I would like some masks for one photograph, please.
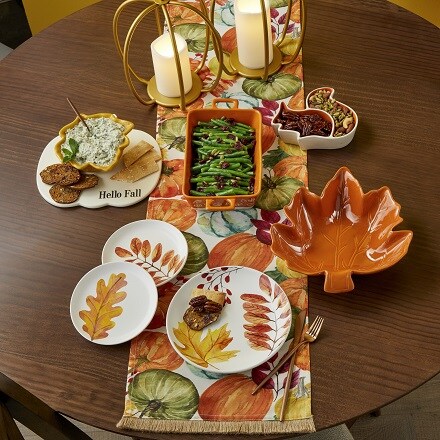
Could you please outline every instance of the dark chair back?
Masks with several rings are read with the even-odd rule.
[[[15,420],[19,422],[31,430],[45,440],[93,440],[71,422],[28,391],[0,372],[0,440],[25,440],[16,425]]]

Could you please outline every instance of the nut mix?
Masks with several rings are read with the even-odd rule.
[[[308,104],[309,108],[315,108],[323,110],[330,114],[333,118],[335,123],[335,130],[333,136],[338,137],[347,134],[352,131],[355,125],[355,121],[353,113],[351,110],[334,99],[330,97],[331,92],[325,89],[319,89],[309,97],[309,101]]]

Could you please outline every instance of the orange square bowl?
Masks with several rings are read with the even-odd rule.
[[[187,119],[184,170],[183,196],[189,203],[192,207],[216,211],[232,210],[238,208],[248,208],[254,206],[255,201],[261,190],[262,170],[262,147],[261,143],[262,135],[262,119],[259,111],[251,109],[242,109],[238,108],[238,100],[225,98],[217,98],[213,100],[212,108],[195,109],[188,112]],[[237,122],[243,123],[252,127],[255,131],[255,137],[256,141],[253,154],[254,172],[254,176],[255,180],[253,193],[248,195],[240,195],[216,196],[212,195],[202,196],[195,196],[190,194],[191,186],[191,169],[193,161],[193,154],[192,137],[194,129],[198,124],[198,122],[205,122],[222,117],[232,118]],[[231,108],[219,108],[218,103],[227,103]]]

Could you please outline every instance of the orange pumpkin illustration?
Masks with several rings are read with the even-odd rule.
[[[304,89],[301,88],[301,89],[292,96],[287,104],[290,109],[297,110],[301,110],[305,108],[305,104]]]
[[[300,1],[296,1],[295,3],[294,1],[291,9],[290,18],[291,21],[299,22],[300,20],[300,11],[301,13],[300,6]]]
[[[190,206],[186,200],[180,199],[156,199],[148,201],[147,214],[146,218],[161,220],[165,221],[173,225],[182,231],[184,231],[192,226],[196,222],[197,213],[195,209]]]
[[[265,153],[272,145],[276,137],[276,135],[272,126],[264,125],[263,123],[262,128],[262,153]]]
[[[176,353],[168,339],[165,333],[145,331],[133,339],[130,347],[129,368],[133,371],[140,372],[152,369],[161,369],[174,370],[180,367],[184,360]]]
[[[310,345],[306,344],[300,348],[297,353],[295,359],[295,365],[299,368],[303,370],[310,370],[310,361],[309,346]]]
[[[182,6],[178,5],[173,5],[169,4],[171,5],[167,5],[168,12],[172,18],[173,22],[173,25],[182,24],[199,23],[203,23],[203,18],[191,10]],[[189,2],[187,3],[197,9],[201,9],[199,3],[195,2]]]
[[[296,59],[294,63],[291,63],[285,66],[282,70],[283,72],[288,73],[294,75],[302,80],[303,80],[303,67],[300,60],[301,56],[301,52]],[[300,88],[296,94],[294,95],[299,94],[304,95],[304,89]],[[291,109],[290,102],[291,100],[292,102],[292,97],[291,99],[288,105]],[[303,110],[304,106],[300,108]]]
[[[161,175],[160,180],[157,186],[151,194],[152,197],[173,197],[182,193],[183,176],[184,172],[183,168],[184,164],[183,159],[176,159],[172,160],[164,160],[162,164],[162,171]]]
[[[297,278],[290,278],[286,280],[281,282],[280,285],[288,297],[290,303],[293,307],[297,307],[302,310],[307,309],[308,305],[307,284],[307,276]]]
[[[204,108],[204,102],[202,98],[198,98],[197,100],[187,106],[185,111],[180,110],[180,109],[165,107],[158,105],[157,108],[157,113],[160,119],[161,120],[170,119],[180,117],[186,117],[189,110],[200,108]]]
[[[285,158],[281,160],[273,167],[273,171],[276,177],[287,176],[298,179],[306,183],[307,177],[306,156],[291,156]]]
[[[200,417],[204,420],[222,420],[226,421],[239,420],[262,420],[269,410],[273,400],[273,390],[263,388],[257,393],[251,396],[251,393],[255,387],[255,382],[248,377],[242,374],[233,374],[225,377],[217,381],[207,389],[201,396],[199,402],[198,410]]]
[[[226,31],[221,38],[221,44],[224,51],[231,53],[237,46],[237,42],[236,29],[237,28],[233,27]]]
[[[215,245],[210,253],[207,264],[209,268],[232,265],[244,266],[256,269],[256,270],[263,271],[267,268],[273,259],[273,255],[269,245],[260,242],[255,235],[247,233],[239,233],[226,238]]]
[[[170,303],[175,294],[180,287],[180,285],[175,284],[168,282],[158,288],[158,304],[154,316],[152,320],[148,326],[149,329],[156,329],[165,326],[166,320],[166,316],[168,309]]]

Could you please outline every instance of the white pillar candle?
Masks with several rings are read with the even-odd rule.
[[[273,47],[271,26],[269,0],[264,1],[267,19],[263,30],[263,21],[260,0],[234,0],[234,11],[236,28],[238,57],[241,64],[250,69],[260,69],[265,67],[264,32],[266,31],[268,35],[269,51],[269,65],[273,59]]]
[[[180,93],[178,75],[170,33],[165,33],[151,43],[151,51],[156,83],[159,93],[167,97],[180,97]],[[185,40],[181,35],[174,33],[182,74],[185,95],[192,89],[192,81],[190,65],[187,44]]]

